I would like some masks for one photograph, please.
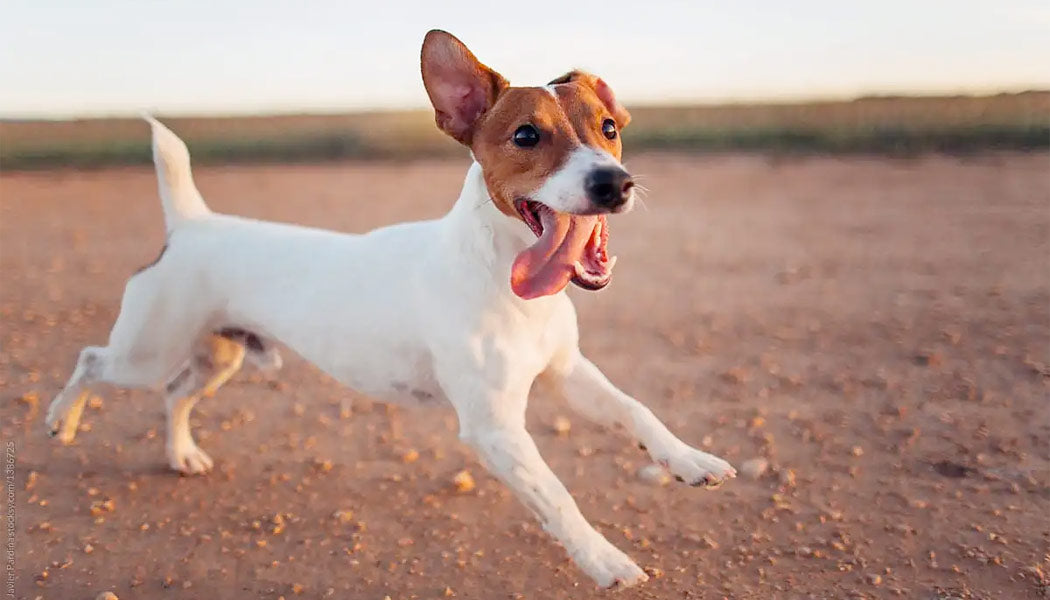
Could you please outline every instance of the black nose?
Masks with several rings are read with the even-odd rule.
[[[622,206],[628,201],[633,183],[631,176],[622,169],[613,167],[595,168],[586,178],[585,187],[587,195],[591,202],[597,206],[613,210]]]

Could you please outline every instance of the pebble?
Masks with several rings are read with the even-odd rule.
[[[472,491],[475,487],[475,482],[470,472],[466,470],[462,470],[453,477],[453,482],[457,490],[462,493],[466,493]]]
[[[664,571],[658,568],[654,567],[645,567],[644,571],[650,578],[655,579],[659,579],[664,577]]]
[[[112,592],[107,591],[99,593],[94,600],[119,600],[117,596]]]
[[[654,463],[643,466],[637,472],[638,478],[647,483],[663,486],[669,484],[672,478],[670,474],[664,468]]]
[[[769,467],[768,459],[757,457],[745,461],[741,466],[740,472],[744,475],[752,479],[758,479],[766,472]]]

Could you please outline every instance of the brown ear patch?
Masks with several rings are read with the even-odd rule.
[[[626,127],[631,119],[630,113],[618,102],[611,88],[604,80],[597,76],[581,70],[573,70],[551,81],[548,85],[555,85],[573,83],[581,83],[591,88],[609,111],[620,128]]]

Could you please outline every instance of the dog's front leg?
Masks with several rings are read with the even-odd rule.
[[[618,425],[624,427],[648,452],[653,460],[669,469],[676,478],[691,485],[715,487],[728,478],[735,477],[736,471],[729,463],[718,457],[693,448],[679,439],[645,406],[613,385],[597,367],[577,350],[571,360],[567,371],[561,375],[561,391],[573,408],[594,422],[608,426]]]
[[[544,461],[524,426],[524,410],[527,399],[528,388],[511,393],[480,389],[461,378],[446,387],[460,420],[460,438],[476,450],[485,466],[514,492],[521,502],[534,512],[544,529],[562,544],[579,567],[602,587],[627,586],[646,580],[647,576],[629,557],[609,542],[587,522],[567,490]]]

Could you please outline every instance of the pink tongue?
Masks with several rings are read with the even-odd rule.
[[[574,263],[580,259],[596,225],[597,216],[574,215],[545,210],[540,213],[543,233],[535,244],[522,252],[516,257],[511,270],[511,289],[521,298],[530,299],[559,292],[565,287],[574,274]]]

